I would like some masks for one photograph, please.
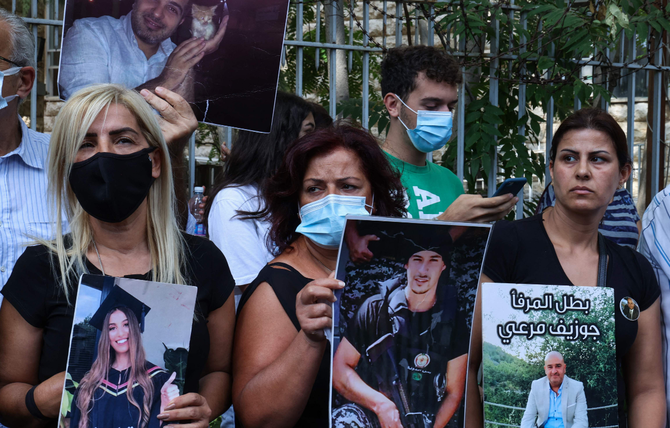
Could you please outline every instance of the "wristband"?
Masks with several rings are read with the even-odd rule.
[[[42,420],[50,420],[50,418],[45,417],[39,409],[35,401],[34,396],[34,392],[37,386],[38,385],[34,385],[26,394],[25,399],[25,404],[28,411],[34,418]]]

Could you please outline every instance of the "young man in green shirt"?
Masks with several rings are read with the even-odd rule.
[[[426,46],[407,46],[389,49],[382,63],[382,74],[381,87],[385,105],[390,117],[390,127],[382,147],[391,163],[401,172],[401,180],[406,190],[408,199],[408,214],[413,218],[482,222],[487,222],[501,219],[512,209],[518,198],[510,194],[485,199],[480,195],[464,194],[462,183],[454,173],[443,167],[426,161],[426,153],[443,147],[449,139],[451,132],[452,115],[458,100],[457,86],[462,80],[459,64],[442,49]]]

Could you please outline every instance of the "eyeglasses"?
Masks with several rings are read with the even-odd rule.
[[[1,56],[0,55],[0,60],[3,60],[11,64],[15,65],[19,67],[21,67],[21,65],[17,64],[17,63],[10,60]]]

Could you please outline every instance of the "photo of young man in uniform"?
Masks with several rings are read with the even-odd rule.
[[[333,388],[350,402],[332,410],[333,427],[445,427],[460,407],[465,387],[469,335],[464,311],[460,310],[456,287],[449,284],[449,270],[453,243],[465,228],[446,227],[441,229],[443,233],[409,234],[395,239],[392,246],[398,249],[407,274],[394,277],[379,284],[380,293],[366,299],[348,325],[333,358]]]

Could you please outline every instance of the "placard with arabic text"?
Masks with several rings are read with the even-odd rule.
[[[552,418],[570,426],[618,426],[614,289],[603,287],[586,287],[487,283],[482,285],[483,383],[485,419],[488,427],[504,424],[523,428],[541,426]],[[560,401],[555,400],[560,393]]]

